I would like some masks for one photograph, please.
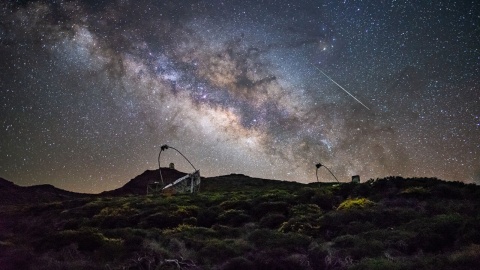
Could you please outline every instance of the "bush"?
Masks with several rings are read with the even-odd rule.
[[[386,229],[382,230],[372,230],[361,235],[365,238],[373,240],[381,241],[384,244],[386,248],[397,250],[406,253],[411,254],[417,251],[413,243],[413,239],[416,237],[416,233],[411,231],[395,230]]]
[[[260,227],[265,228],[274,229],[279,227],[282,223],[286,221],[286,217],[282,214],[273,213],[267,215],[260,220],[259,225]]]
[[[208,227],[210,227],[218,222],[218,217],[221,210],[219,207],[211,207],[209,208],[204,210],[200,210],[197,216],[197,226]]]
[[[251,261],[243,257],[236,257],[232,259],[223,264],[220,268],[222,270],[239,270],[244,269],[255,270],[255,264]]]
[[[287,233],[291,232],[293,233],[297,233],[312,237],[319,237],[322,231],[320,229],[319,222],[315,219],[310,219],[303,217],[305,218],[293,218],[283,223],[279,229],[280,232]]]
[[[197,219],[194,217],[187,217],[189,218],[184,218],[182,222],[182,224],[194,226],[198,225],[197,224]]]
[[[438,215],[431,218],[426,218],[415,220],[405,226],[406,228],[418,233],[417,237],[414,240],[415,246],[429,252],[437,252],[453,246],[456,240],[464,221],[463,217],[457,214],[443,215]]]
[[[380,211],[376,211],[372,221],[373,221],[376,226],[382,228],[399,226],[403,224],[407,223],[420,217],[420,213],[419,212],[409,208],[387,208],[385,209],[381,209]]]
[[[257,252],[254,254],[253,261],[257,269],[267,269],[284,270],[288,269],[280,258],[286,258],[290,253],[286,250],[281,248],[275,247],[277,248],[268,249]]]
[[[431,196],[430,191],[423,187],[408,187],[400,192],[401,195],[408,198],[414,198],[418,199],[423,200]]]
[[[366,239],[360,236],[347,235],[343,235],[334,239],[335,244],[334,245],[335,248],[339,248],[346,251],[352,258],[356,259],[360,259],[364,257],[375,257],[381,254],[384,249],[384,246],[382,242],[377,240],[371,239]]]
[[[325,260],[326,257],[329,253],[328,248],[324,247],[326,246],[321,246],[315,243],[315,245],[313,245],[309,248],[308,252],[308,256],[310,264],[313,269],[326,269]]]
[[[317,193],[312,197],[311,202],[318,205],[321,209],[325,211],[329,211],[335,208],[342,200],[339,196],[334,196],[334,194],[330,192],[326,192],[324,193]]]
[[[178,216],[176,216],[170,213],[159,213],[148,216],[146,219],[147,225],[150,227],[155,227],[161,229],[172,228],[176,227],[180,224],[182,223],[182,218]]]
[[[357,264],[349,268],[349,269],[356,270],[383,270],[387,269],[391,270],[402,269],[406,269],[404,265],[402,263],[391,261],[385,258],[367,258],[362,260]]]
[[[291,211],[292,216],[299,217],[313,216],[318,217],[322,214],[322,212],[319,206],[315,204],[300,204],[292,207],[290,213]]]
[[[368,222],[353,221],[349,223],[348,223],[342,231],[342,233],[349,234],[357,234],[369,231],[375,229],[375,227],[372,223]]]
[[[314,197],[318,190],[310,187],[304,187],[298,191],[296,198],[297,201],[301,203],[310,203],[311,199]]]
[[[304,270],[311,269],[309,260],[308,255],[304,254],[292,254],[287,257],[286,258],[281,260],[283,265],[284,269],[302,269]]]
[[[256,217],[262,217],[270,213],[287,214],[288,212],[289,205],[285,202],[281,201],[276,201],[272,202],[264,202],[257,205],[253,208]]]
[[[236,210],[230,209],[232,210],[228,210],[223,213],[219,215],[218,219],[221,224],[224,224],[236,227],[240,226],[248,222],[252,221],[252,218],[243,211],[241,210]]]
[[[259,229],[254,231],[248,236],[248,240],[250,241],[258,247],[263,248],[274,248],[281,247],[287,250],[291,250],[300,251],[306,250],[310,242],[310,237],[297,233],[284,233],[276,231],[265,229]]]
[[[243,200],[227,200],[229,201],[225,201],[220,204],[220,207],[225,210],[229,210],[231,209],[249,211],[251,208],[251,203]]]
[[[191,205],[187,206],[177,206],[177,209],[173,211],[172,215],[177,216],[181,218],[184,218],[193,217],[197,216],[199,209],[199,207]]]
[[[448,257],[448,261],[457,269],[477,269],[480,262],[480,245],[477,245],[473,244],[461,250],[456,252],[452,254]]]
[[[21,249],[10,249],[6,250],[2,250],[3,256],[0,256],[0,269],[35,269],[35,260],[32,259],[36,257],[32,251]]]
[[[227,239],[223,240],[215,239],[210,239],[204,243],[204,247],[199,250],[198,255],[199,259],[202,263],[211,264],[215,264],[223,262],[230,258],[242,255],[251,249],[248,243],[240,239]]]
[[[357,199],[350,198],[341,203],[336,210],[360,209],[361,209],[373,206],[375,203],[365,198],[355,198]]]
[[[77,243],[79,251],[85,251],[90,252],[95,250],[101,247],[105,243],[105,238],[102,234],[95,230],[89,229],[85,229],[79,231],[67,230],[51,235],[45,237],[41,240],[40,245],[40,250],[50,250],[48,249],[58,250],[64,247],[73,243]]]
[[[242,233],[242,229],[228,226],[221,225],[215,224],[217,225],[212,226],[212,229],[220,236],[224,238],[236,238],[240,237]]]
[[[291,202],[295,201],[295,196],[291,192],[284,190],[273,189],[263,193],[259,198],[260,201],[267,202]]]

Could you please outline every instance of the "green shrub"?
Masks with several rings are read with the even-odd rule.
[[[245,269],[254,270],[255,268],[255,264],[251,261],[243,257],[236,257],[232,259],[231,259],[225,263],[219,268],[222,270],[236,270]]]
[[[82,206],[70,209],[65,210],[60,213],[63,217],[72,217],[76,218],[83,217],[90,218],[97,214],[106,206],[106,202],[105,201],[100,199],[96,199],[96,200],[89,202]]]
[[[359,209],[370,207],[374,205],[375,205],[375,203],[365,198],[349,198],[343,202],[338,206],[337,210]]]
[[[214,238],[229,237],[210,228],[196,227],[189,225],[182,224],[177,227],[173,229],[165,230],[163,231],[163,235],[168,235],[169,237],[174,236],[181,239],[190,239],[202,241],[210,238]]]
[[[367,180],[367,182],[359,184],[358,183],[354,183],[355,185],[353,188],[352,192],[350,195],[350,196],[361,197],[368,197],[372,194],[371,183],[373,182],[368,182]]]
[[[287,258],[291,253],[285,249],[279,247],[273,248],[265,249],[255,253],[252,258],[256,269],[274,269],[278,270],[297,269],[302,269],[300,268],[288,268],[284,261],[284,258]]]
[[[348,234],[352,234],[352,235],[361,233],[369,231],[375,229],[375,227],[371,222],[351,221],[350,223],[346,224],[347,225],[343,228],[342,233]]]
[[[163,212],[151,215],[146,218],[147,226],[150,227],[154,227],[162,229],[169,228],[173,228],[178,226],[182,221],[182,217],[176,216],[171,213],[161,213]]]
[[[249,251],[251,248],[248,243],[241,239],[227,239],[223,240],[215,239],[211,239],[205,242],[204,247],[199,250],[198,255],[200,262],[208,264],[216,264],[224,262],[228,259],[239,256]]]
[[[453,246],[464,223],[464,218],[457,214],[446,215],[442,214],[429,218],[424,218],[415,220],[406,225],[406,228],[418,233],[413,241],[415,246],[429,252],[437,252]]]
[[[296,198],[297,202],[306,204],[311,202],[311,200],[315,195],[317,193],[317,189],[316,189],[309,187],[304,187],[297,192],[297,194]]]
[[[300,217],[313,216],[318,217],[322,215],[322,211],[318,205],[314,204],[300,204],[292,207],[290,211],[292,216],[296,217]]]
[[[259,225],[260,227],[265,228],[274,229],[279,227],[282,223],[286,221],[286,217],[282,214],[274,213],[272,213],[265,216],[260,220]]]
[[[416,232],[407,231],[394,229],[395,230],[387,229],[383,229],[379,230],[372,230],[362,234],[365,239],[368,239],[380,241],[384,244],[386,248],[392,249],[400,251],[404,253],[411,254],[417,251],[417,247],[413,243],[413,239],[417,236]]]
[[[218,222],[218,217],[221,210],[219,207],[210,207],[210,208],[203,210],[199,210],[199,212],[197,216],[197,226],[208,227],[210,227]]]
[[[389,270],[393,270],[408,269],[401,263],[392,261],[385,258],[366,258],[362,260],[357,264],[349,268],[349,269],[354,270],[383,270],[387,269]]]
[[[280,258],[279,262],[280,261],[283,269],[311,269],[309,260],[308,255],[304,254],[294,253],[296,254],[291,254],[289,255],[285,258]]]
[[[263,248],[274,248],[281,247],[288,250],[295,250],[299,251],[306,250],[310,242],[311,238],[302,234],[296,233],[286,233],[265,229],[257,229],[248,236],[248,240],[250,241],[258,247]]]
[[[193,205],[189,205],[187,206],[178,206],[176,210],[172,211],[173,212],[172,215],[182,218],[194,217],[197,216],[197,215],[199,211],[199,207]]]
[[[321,209],[325,211],[329,211],[333,209],[342,201],[341,197],[337,196],[336,196],[331,192],[318,192],[311,198],[311,203],[317,204]]]
[[[196,226],[197,224],[197,218],[193,217],[187,217],[189,218],[184,218],[182,221],[183,224],[187,225]]]
[[[400,194],[406,197],[422,199],[422,200],[430,196],[431,195],[429,190],[423,187],[408,187],[400,192]]]
[[[248,211],[250,210],[252,206],[250,202],[242,200],[227,200],[229,201],[225,201],[220,204],[220,207],[225,210],[229,210],[231,209]]]
[[[453,253],[448,258],[449,263],[457,269],[474,269],[478,268],[480,261],[480,245],[472,244],[463,249]]]
[[[373,216],[372,221],[377,227],[382,228],[393,227],[402,225],[407,223],[420,217],[422,215],[417,211],[410,208],[384,208],[376,210]]]
[[[35,255],[32,251],[24,249],[3,249],[3,246],[0,252],[0,269],[35,269],[38,265],[36,264]]]
[[[295,195],[287,190],[283,190],[273,189],[262,193],[260,197],[258,199],[263,202],[291,202],[295,201]]]
[[[273,201],[271,202],[264,202],[254,206],[253,210],[255,214],[256,217],[262,217],[270,213],[272,213],[287,214],[289,206],[286,202],[282,201]]]
[[[382,242],[377,240],[371,239],[366,239],[360,236],[356,235],[357,236],[351,235],[343,235],[334,239],[334,247],[344,250],[354,259],[360,259],[364,257],[375,257],[381,255],[385,247]]]
[[[231,209],[226,211],[219,215],[218,219],[219,223],[228,225],[236,227],[240,226],[248,222],[252,221],[252,220],[251,216],[247,215],[244,210],[235,210]]]
[[[78,250],[90,252],[95,250],[101,247],[105,243],[106,239],[101,233],[96,230],[92,229],[84,229],[78,231],[68,230],[62,231],[55,234],[46,236],[41,240],[40,247],[43,250],[48,250],[50,249],[57,250],[71,244],[76,243],[78,246]]]
[[[125,206],[117,207],[108,207],[108,206],[102,209],[98,214],[94,216],[94,218],[98,218],[110,216],[129,216],[134,215],[138,213],[138,211],[129,207],[124,205]]]
[[[297,233],[312,237],[320,237],[321,233],[319,222],[316,218],[306,217],[299,217],[297,218],[293,218],[282,224],[279,229],[280,232],[287,233],[291,232],[293,233]]]
[[[99,248],[95,250],[95,254],[94,254],[97,261],[110,262],[108,261],[118,260],[122,258],[126,254],[126,250],[124,245],[124,241],[120,239],[107,239],[103,238],[103,243]],[[81,250],[80,247],[79,245],[79,250]]]
[[[104,216],[106,217],[101,217],[96,220],[99,227],[106,229],[122,228],[129,227],[137,225],[138,218],[135,217],[137,216]]]
[[[348,235],[343,235],[338,237],[334,239],[336,249],[337,248],[344,248],[353,247],[355,244],[357,238],[355,236],[346,234]]]
[[[79,229],[82,223],[82,219],[80,218],[69,218],[64,225],[63,229],[66,230],[75,230]]]

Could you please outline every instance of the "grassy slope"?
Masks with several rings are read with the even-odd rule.
[[[0,207],[0,269],[179,269],[320,269],[475,269],[480,261],[480,187],[431,179],[415,179],[387,178],[360,184],[302,184],[249,178],[239,175],[206,179],[199,195],[146,196],[86,198],[42,204]]]

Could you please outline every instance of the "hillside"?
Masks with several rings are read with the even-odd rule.
[[[201,191],[233,191],[249,189],[270,188],[287,187],[285,186],[296,187],[300,187],[305,185],[297,182],[292,182],[254,178],[241,174],[232,174],[228,175],[211,177],[202,177]],[[132,179],[121,187],[113,190],[100,193],[100,196],[118,196],[141,195],[147,195],[147,188],[148,184],[160,181],[159,172],[158,170],[148,170]],[[168,184],[186,175],[187,174],[174,169],[166,168],[162,168],[162,176],[165,184]]]
[[[114,190],[102,192],[100,195],[103,196],[116,196],[139,195],[146,195],[147,188],[148,184],[160,181],[159,170],[148,170],[143,173],[132,179],[123,186]],[[166,168],[162,168],[162,176],[166,185],[187,174],[174,169]]]
[[[51,185],[38,185],[26,187],[19,186],[7,180],[0,178],[0,205],[11,205],[24,204],[43,203],[57,201],[61,201],[88,196],[88,194],[84,194],[67,191],[57,188]]]
[[[258,179],[236,174],[203,179],[201,193],[194,195],[153,195],[84,197],[55,202],[16,206],[0,206],[0,269],[401,269],[477,269],[480,258],[480,186],[430,179],[390,177],[357,184],[352,183],[304,184]]]

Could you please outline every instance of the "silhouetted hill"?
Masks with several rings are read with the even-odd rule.
[[[45,184],[26,187],[19,186],[7,180],[0,178],[0,205],[26,204],[51,202],[56,201],[60,201],[82,197],[89,196],[88,194],[76,193],[57,188],[51,185]]]
[[[9,188],[11,188],[15,186],[16,185],[11,182],[5,179],[1,178],[0,179],[0,189]]]
[[[146,193],[148,184],[155,182],[160,182],[159,170],[148,170],[143,173],[139,175],[132,179],[123,186],[119,188],[113,190],[100,193],[101,196],[116,196],[139,195],[145,195]],[[162,168],[162,176],[166,185],[187,174],[174,169],[166,168]]]
[[[214,177],[202,178],[202,181],[200,191],[221,191],[223,192],[243,190],[275,188],[289,188],[302,187],[306,185],[298,182],[294,182],[274,180],[258,178],[254,178],[243,174],[229,174],[231,175],[216,176]]]
[[[249,176],[241,174],[231,174],[229,175],[211,177],[202,177],[202,181],[200,189],[202,191],[216,191],[223,192],[253,189],[278,188],[289,187],[300,187],[306,185],[301,183],[257,178],[253,178]],[[148,170],[132,179],[123,186],[114,190],[102,192],[99,196],[117,196],[140,195],[146,195],[147,187],[149,183],[160,182],[159,170]],[[166,185],[187,174],[174,169],[166,168],[162,168],[162,174],[165,184]]]

